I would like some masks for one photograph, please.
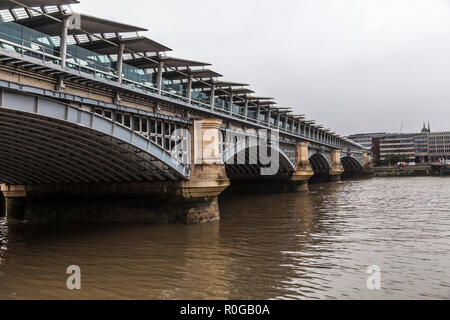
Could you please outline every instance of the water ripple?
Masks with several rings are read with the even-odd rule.
[[[311,185],[310,192],[301,194],[225,196],[221,199],[222,222],[215,224],[192,226],[112,225],[32,226],[0,223],[0,298],[13,299],[30,298],[37,299],[265,299],[449,299],[450,295],[450,186],[449,179],[433,178],[387,178],[318,185]],[[80,265],[82,272],[82,291],[70,292],[65,287],[66,267],[73,264]],[[366,284],[368,275],[365,270],[371,265],[380,266],[382,274],[382,290],[368,290]]]

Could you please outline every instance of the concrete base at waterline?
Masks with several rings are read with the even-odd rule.
[[[202,184],[203,196],[195,197],[184,197],[185,191],[179,183],[144,183],[110,184],[64,185],[18,186],[2,186],[3,195],[6,199],[6,214],[9,219],[25,220],[31,223],[52,222],[133,222],[162,224],[163,223],[176,223],[193,224],[219,221],[220,217],[218,202],[219,189],[224,190],[228,184],[219,188],[215,185],[209,191],[206,184]],[[195,195],[201,195],[197,191]]]
[[[6,214],[6,201],[1,191],[0,192],[0,218],[4,217]]]
[[[230,186],[230,181],[227,176],[224,165],[194,165],[192,172],[190,181],[181,182],[181,194],[185,199],[211,197],[216,197],[222,193],[226,189]]]
[[[113,196],[77,196],[50,195],[43,197],[13,198],[7,199],[7,219],[24,220],[30,223],[56,223],[79,222],[118,222],[165,224],[195,224],[220,221],[220,217],[217,197],[198,199],[182,199],[156,195],[151,197],[139,195]]]
[[[336,174],[332,175],[330,174],[328,179],[329,179],[330,182],[340,182],[341,180],[341,174]]]
[[[6,208],[5,212],[7,217],[12,220],[25,220],[26,208],[26,198],[6,198]]]
[[[264,178],[260,178],[236,179],[232,179],[230,186],[226,191],[228,193],[243,193],[247,194],[256,193],[288,193],[303,192],[308,191],[308,181],[302,180],[293,180],[287,177],[276,177]]]

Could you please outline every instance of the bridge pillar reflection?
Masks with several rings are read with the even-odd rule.
[[[341,180],[341,176],[344,172],[345,171],[341,161],[341,150],[334,150],[332,151],[331,152],[331,168],[329,171],[330,180],[333,181],[339,181]]]
[[[297,168],[296,172],[292,175],[291,180],[295,185],[296,191],[308,191],[308,181],[314,174],[314,172],[309,161],[309,157],[308,150],[310,143],[308,142],[301,142],[297,144],[297,150],[296,154],[297,158]]]

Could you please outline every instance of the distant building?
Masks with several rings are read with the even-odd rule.
[[[449,160],[450,158],[450,132],[436,132],[428,134],[428,154],[431,161],[438,161],[442,159]]]
[[[348,138],[368,149],[372,149],[373,139],[374,138],[382,137],[386,135],[388,133],[366,133],[364,134],[357,134],[349,136]]]
[[[428,139],[429,132],[423,132],[422,130],[422,133],[418,135],[415,136],[415,149],[416,163],[425,163],[429,161]]]
[[[381,164],[387,164],[389,154],[390,155],[400,155],[405,157],[408,162],[426,162],[421,158],[423,155],[427,155],[427,133],[421,133],[419,134],[389,134],[384,136],[380,138],[379,147],[380,148],[379,153],[380,157],[379,159]]]
[[[375,164],[386,165],[390,155],[401,155],[405,157],[408,162],[425,163],[431,161],[438,161],[443,159],[450,160],[450,132],[438,132],[432,133],[429,122],[427,127],[425,123],[420,133],[377,133],[357,134],[349,136],[350,139],[362,145],[367,148],[371,148],[373,155]]]
[[[427,129],[426,125],[424,121],[424,125],[422,130],[421,133],[431,133],[431,130],[430,123],[428,123],[428,127]]]

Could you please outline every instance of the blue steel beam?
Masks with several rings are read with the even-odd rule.
[[[89,112],[58,102],[16,93],[6,92],[2,92],[2,109],[22,112],[47,118],[66,122],[81,128],[87,128],[92,130],[98,134],[102,134],[120,141],[136,148],[143,154],[147,154],[153,158],[158,160],[168,169],[167,174],[171,171],[176,172],[179,178],[184,179],[189,179],[189,171],[187,166],[171,156],[170,154],[147,138],[141,135],[136,133],[131,129],[118,124],[110,120]]]

